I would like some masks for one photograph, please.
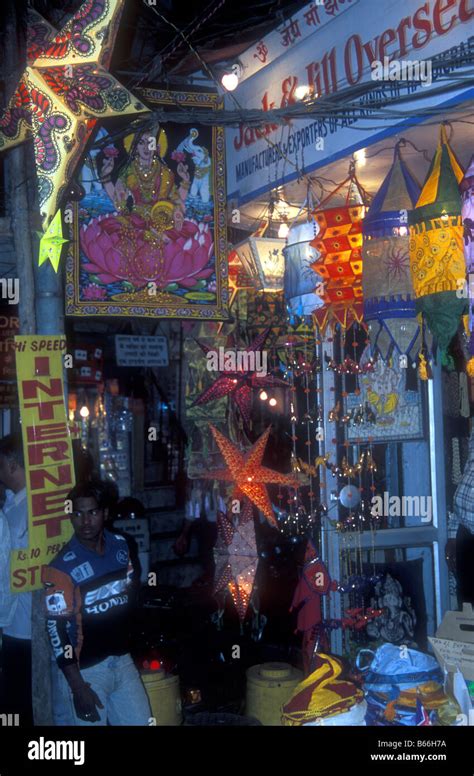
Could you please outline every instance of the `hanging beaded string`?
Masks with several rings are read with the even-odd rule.
[[[306,399],[306,415],[305,413],[307,437],[306,441],[307,453],[307,458],[309,481],[309,510],[312,519],[314,508],[313,469],[311,465],[312,459],[312,437],[311,428],[313,424],[313,420],[311,416],[310,405],[310,383],[313,376],[310,364],[311,357],[308,353],[308,342],[305,337],[304,352],[304,360],[302,364],[304,379],[304,391]]]
[[[290,360],[291,368],[289,372],[290,376],[290,415],[291,429],[292,451],[292,468],[295,472],[298,468],[296,449],[296,442],[298,438],[296,432],[297,418],[295,396],[296,392],[295,379],[295,366],[296,362],[292,338],[289,338],[290,356]],[[290,495],[288,501],[288,516],[287,523],[295,524],[294,512],[295,502],[295,497]],[[296,523],[297,533],[298,531],[298,526]]]

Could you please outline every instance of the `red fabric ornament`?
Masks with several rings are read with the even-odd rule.
[[[311,670],[311,665],[315,649],[316,641],[321,632],[318,628],[322,622],[321,599],[323,595],[327,595],[331,589],[331,578],[325,565],[318,557],[313,543],[309,539],[306,548],[303,570],[301,577],[296,587],[290,609],[292,611],[300,606],[297,617],[297,630],[303,633],[302,649],[304,673],[308,675]]]

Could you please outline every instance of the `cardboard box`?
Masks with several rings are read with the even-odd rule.
[[[474,681],[474,614],[471,604],[464,604],[462,612],[454,611],[447,611],[434,637],[428,637],[436,657],[441,666],[450,673],[458,669],[466,681]]]

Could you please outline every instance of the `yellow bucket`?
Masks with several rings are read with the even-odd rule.
[[[180,725],[182,721],[181,701],[179,683],[179,677],[174,675],[167,675],[165,671],[142,671],[141,677],[149,698],[153,716],[156,726],[167,726]]]
[[[303,676],[301,671],[286,663],[274,662],[253,666],[247,670],[246,715],[256,718],[264,725],[282,726],[281,717],[281,708],[290,698],[296,685],[302,680]]]

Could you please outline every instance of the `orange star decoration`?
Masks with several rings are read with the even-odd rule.
[[[285,475],[265,467],[261,464],[271,428],[270,426],[247,452],[243,453],[214,426],[209,426],[226,464],[226,469],[214,470],[205,476],[209,479],[213,479],[234,482],[236,486],[234,496],[240,493],[247,497],[265,516],[272,526],[278,528],[278,524],[274,514],[271,501],[265,484],[277,484],[298,488],[298,481],[290,475]]]

